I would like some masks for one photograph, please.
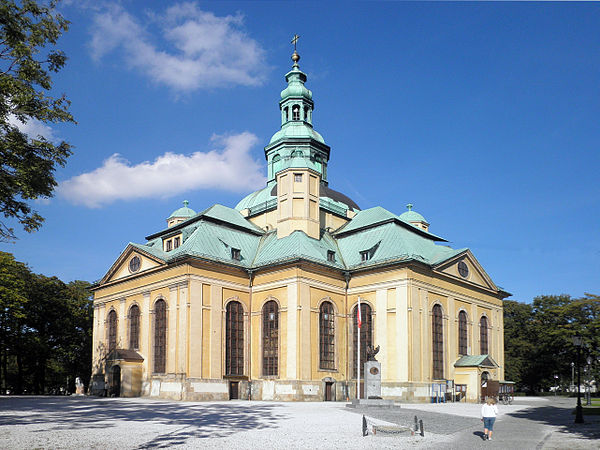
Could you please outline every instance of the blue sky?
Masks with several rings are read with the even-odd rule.
[[[215,203],[232,207],[248,193],[263,186],[266,171],[263,148],[279,127],[278,94],[285,86],[284,74],[291,68],[291,35],[299,34],[300,64],[315,98],[314,126],[332,148],[329,170],[330,186],[350,196],[363,209],[379,205],[400,215],[409,201],[430,223],[430,231],[449,240],[453,248],[469,247],[495,282],[513,294],[513,300],[528,302],[536,295],[600,293],[600,185],[598,178],[600,163],[600,4],[576,3],[234,2],[168,3],[156,1],[70,2],[61,5],[62,14],[73,23],[58,45],[70,56],[67,65],[55,78],[55,93],[67,93],[78,125],[57,125],[44,131],[75,145],[74,154],[56,174],[60,184],[55,198],[34,205],[47,220],[41,230],[30,235],[19,230],[17,243],[0,245],[37,272],[69,279],[99,280],[129,242],[144,242],[144,237],[165,227],[165,220],[186,198],[197,212]]]

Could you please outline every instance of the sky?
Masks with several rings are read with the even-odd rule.
[[[69,58],[65,68],[54,77],[54,95],[67,94],[77,125],[29,123],[23,129],[74,145],[74,153],[56,174],[59,185],[53,198],[34,201],[34,208],[47,220],[38,232],[28,234],[17,227],[16,243],[1,243],[0,249],[27,263],[34,272],[69,280],[97,281],[105,274],[129,242],[145,243],[145,237],[166,227],[166,218],[186,200],[198,212],[216,203],[232,207],[247,194],[264,186],[266,174],[264,147],[280,126],[279,93],[286,86],[284,75],[291,67],[292,35],[299,34],[300,69],[306,73],[315,104],[313,125],[332,149],[328,170],[330,187],[351,197],[363,210],[378,205],[400,215],[409,203],[430,222],[430,232],[447,239],[453,248],[469,248],[495,283],[513,295],[510,299],[529,303],[537,295],[600,293],[600,32],[600,3],[315,2],[244,1],[240,2],[74,1],[62,2],[59,10],[72,24],[57,45]]]

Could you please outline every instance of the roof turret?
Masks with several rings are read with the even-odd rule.
[[[407,206],[408,211],[406,211],[399,216],[400,219],[411,224],[428,231],[429,224],[423,216],[417,212],[412,210],[413,204],[408,203]]]
[[[178,223],[180,223],[196,215],[196,212],[192,209],[188,207],[190,201],[184,200],[183,203],[184,206],[174,211],[167,219],[167,223],[168,227],[170,227]]]

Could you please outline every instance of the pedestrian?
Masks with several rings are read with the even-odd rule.
[[[496,400],[492,397],[488,397],[486,403],[482,407],[481,412],[482,420],[484,424],[484,440],[492,440],[493,427],[498,411],[496,404]]]

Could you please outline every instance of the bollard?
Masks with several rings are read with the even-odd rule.
[[[414,417],[414,430],[415,432],[419,431],[418,420],[416,414]]]
[[[367,422],[365,416],[363,415],[362,427],[363,437],[368,435],[367,427]]]
[[[424,436],[424,431],[422,418],[420,421],[419,419],[420,429],[420,434],[423,438]]]

